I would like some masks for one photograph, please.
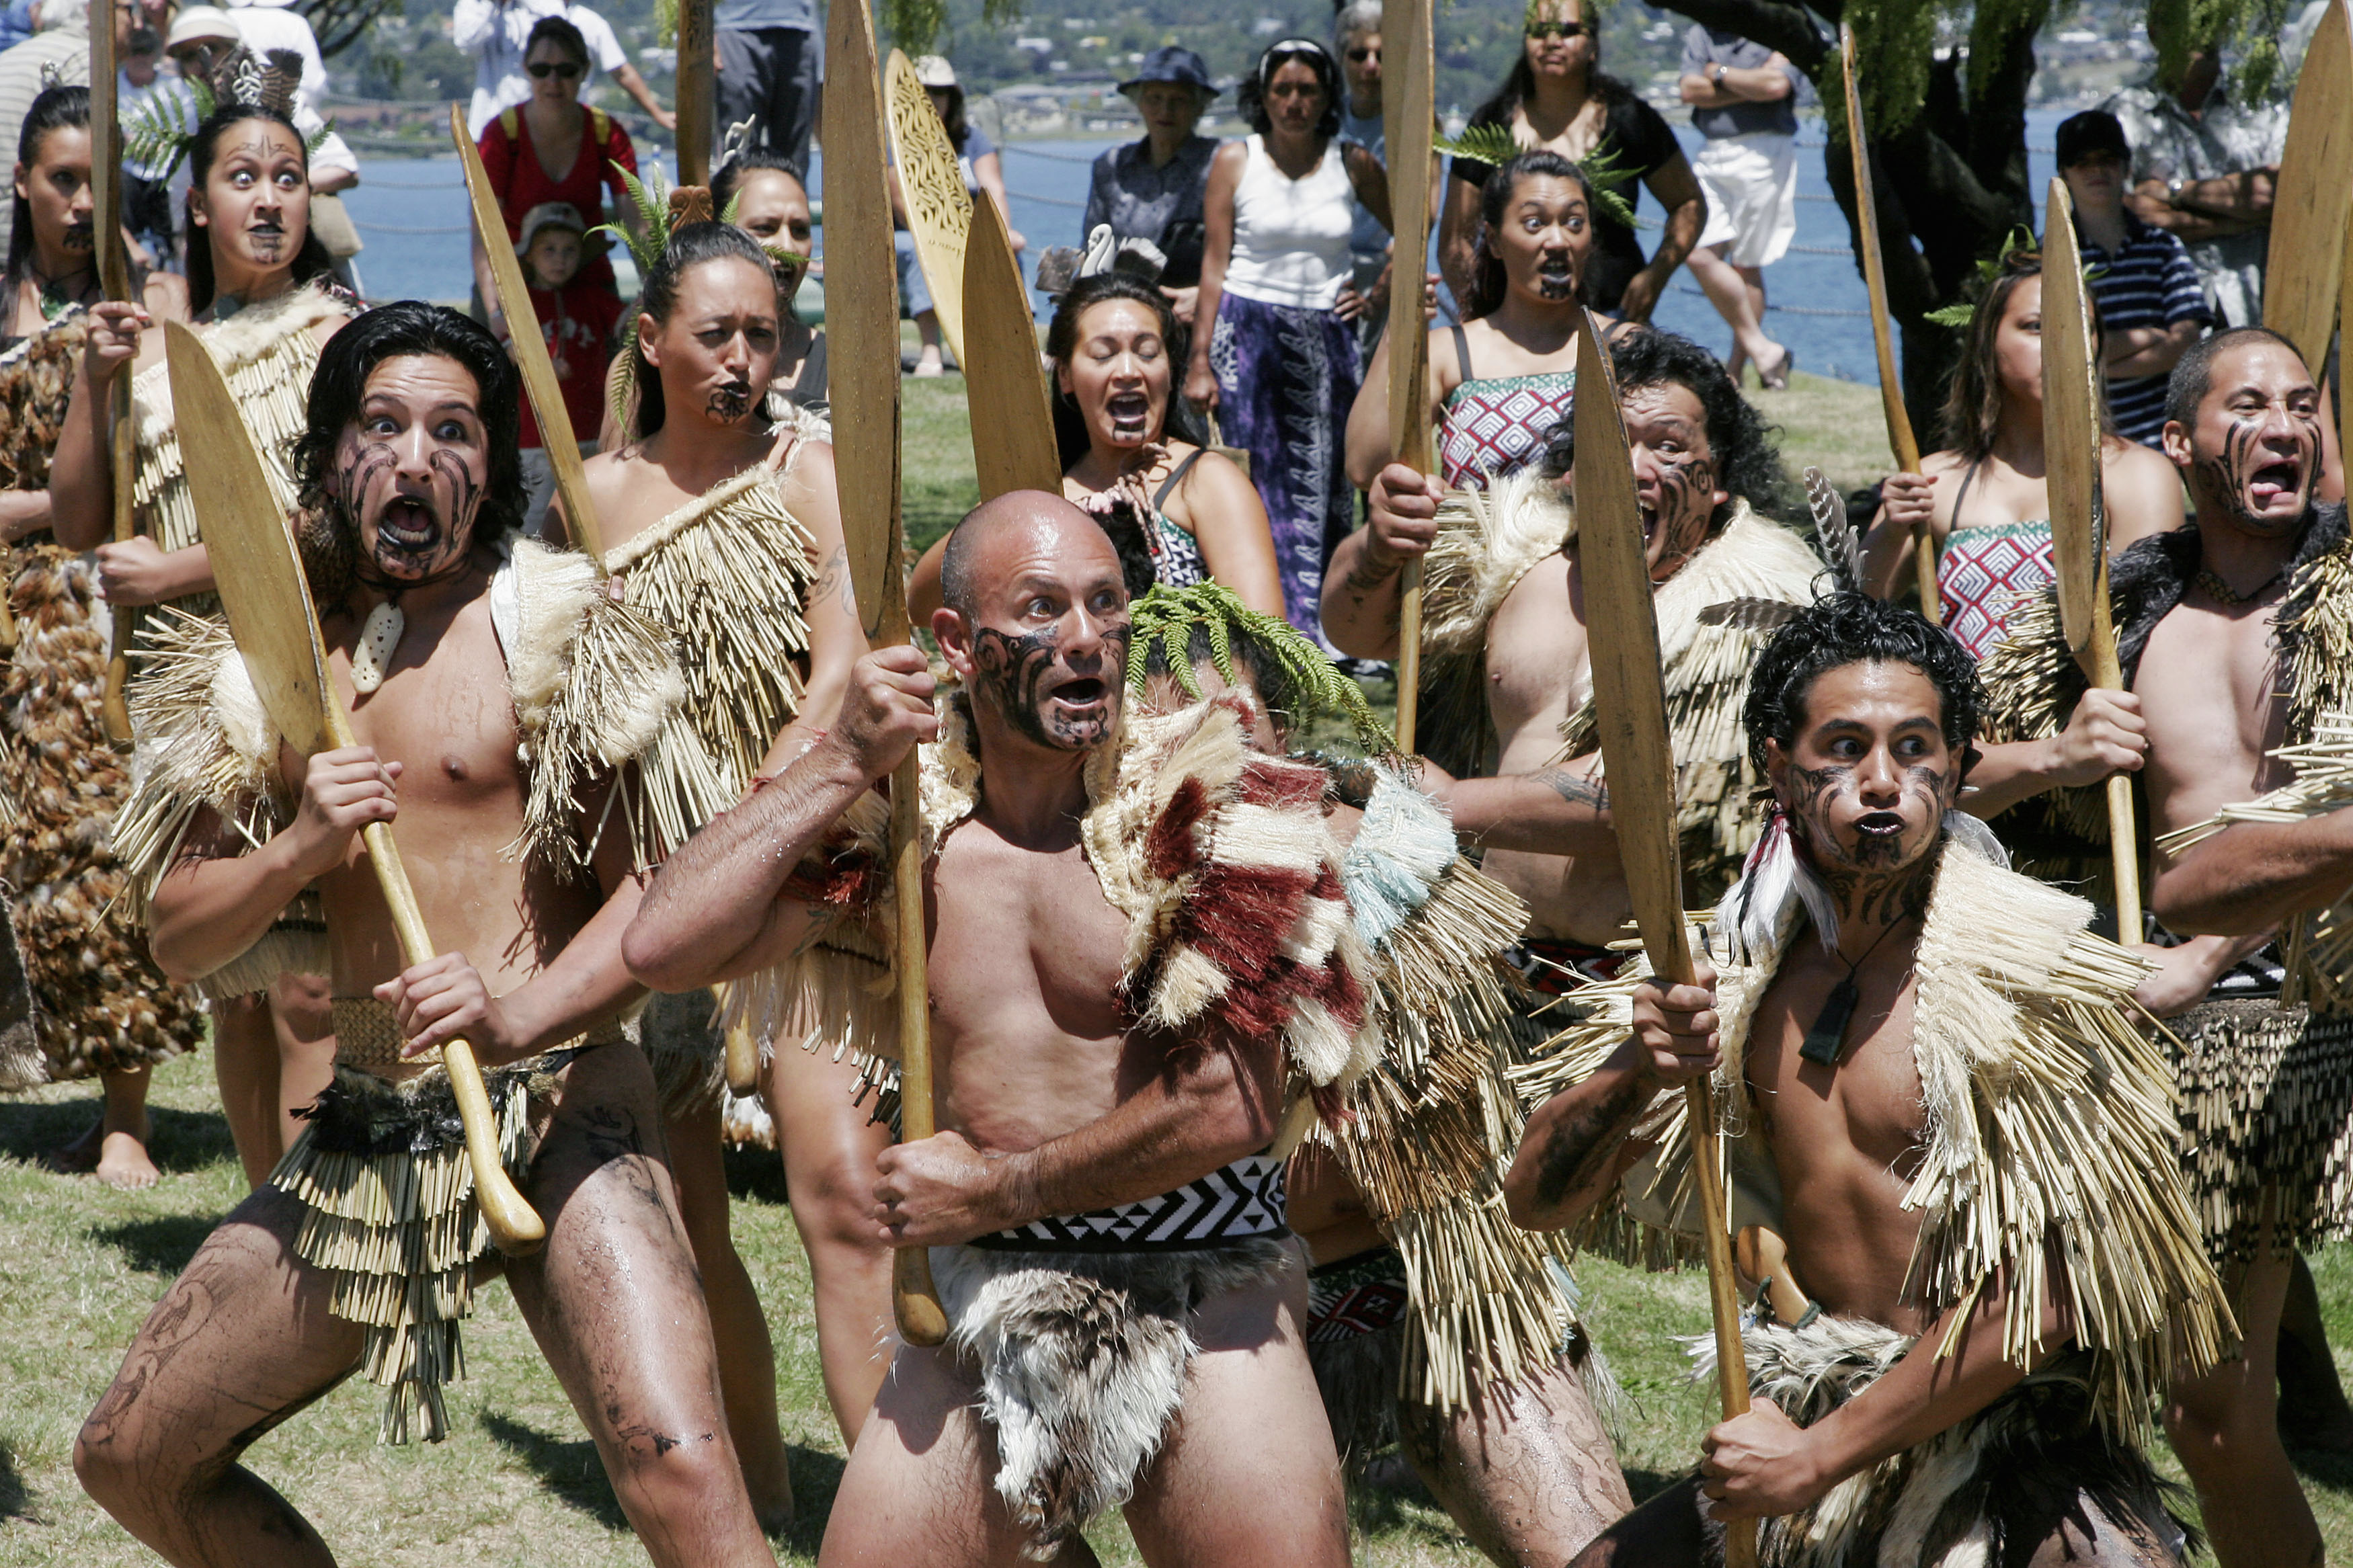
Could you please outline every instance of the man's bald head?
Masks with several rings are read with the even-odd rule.
[[[1098,521],[1063,497],[1038,490],[1017,490],[988,500],[965,515],[950,533],[941,563],[942,601],[969,623],[987,584],[1002,574],[988,569],[1008,558],[997,545],[1026,554],[1033,542],[1046,544],[1053,558],[1076,563],[1097,552],[1118,570],[1118,554]]]

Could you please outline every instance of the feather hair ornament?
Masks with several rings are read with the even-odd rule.
[[[1860,543],[1847,513],[1844,498],[1820,468],[1809,466],[1803,476],[1818,550],[1838,579],[1837,591],[1862,592]],[[1775,631],[1793,619],[1805,605],[1770,598],[1741,597],[1707,606],[1698,613],[1699,623],[1711,626],[1763,633]]]

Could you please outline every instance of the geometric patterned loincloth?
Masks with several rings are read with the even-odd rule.
[[[332,1005],[338,1047],[333,1081],[301,1115],[307,1124],[268,1180],[304,1207],[292,1244],[297,1256],[332,1278],[332,1311],[364,1327],[363,1366],[371,1381],[390,1390],[379,1428],[382,1442],[439,1441],[448,1432],[442,1386],[465,1375],[459,1324],[470,1312],[473,1265],[491,1249],[491,1233],[475,1197],[461,1122],[446,1073],[438,1064],[396,1083],[356,1063],[396,1061],[400,1036],[392,1010],[374,998],[336,998]],[[502,1165],[520,1183],[535,1152],[534,1132],[567,1065],[585,1049],[624,1038],[619,1026],[607,1026],[545,1053],[483,1073]]]
[[[1385,1246],[1314,1268],[1309,1277],[1310,1304],[1303,1337],[1311,1343],[1341,1342],[1388,1329],[1403,1319],[1409,1302],[1404,1260],[1394,1247]]]
[[[2211,1000],[2168,1021],[2182,1044],[2176,1057],[2184,1164],[2211,1260],[2219,1267],[2253,1258],[2265,1216],[2274,1223],[2273,1255],[2279,1258],[2345,1234],[2353,1219],[2353,1013],[2310,1015],[2305,1006],[2263,1000]]]
[[[1310,1306],[1303,1334],[1311,1364],[1344,1466],[1353,1473],[1398,1440],[1397,1413],[1410,1318],[1405,1260],[1394,1247],[1386,1246],[1314,1268],[1309,1275]]]

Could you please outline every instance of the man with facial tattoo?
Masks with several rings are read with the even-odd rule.
[[[1324,810],[1324,773],[1252,751],[1241,704],[1208,701],[1168,714],[1124,711],[1122,688],[1132,631],[1120,561],[1097,521],[1059,496],[1016,491],[983,504],[950,535],[933,629],[955,686],[938,701],[922,654],[902,647],[862,658],[830,731],[752,797],[706,827],[658,876],[625,943],[632,973],[665,991],[733,979],[860,1011],[852,1039],[891,1054],[889,814],[872,788],[922,742],[927,870],[931,1051],[938,1133],[882,1153],[874,1178],[876,1236],[898,1247],[926,1247],[951,1331],[941,1348],[899,1347],[842,1478],[821,1562],[1092,1563],[1081,1530],[1093,1513],[1121,1505],[1147,1563],[1337,1565],[1348,1556],[1339,1466],[1301,1339],[1305,1271],[1285,1222],[1279,1135],[1287,1079],[1326,1110],[1371,1061],[1364,953],[1353,933]]]
[[[1487,850],[1482,867],[1527,902],[1532,913],[1524,945],[1530,981],[1556,995],[1584,975],[1604,978],[1622,958],[1608,950],[1630,913],[1599,766],[1582,584],[1567,486],[1572,424],[1562,420],[1543,471],[1522,470],[1482,492],[1444,492],[1437,479],[1392,463],[1375,478],[1370,522],[1341,545],[1326,575],[1324,632],[1352,656],[1388,658],[1397,655],[1400,569],[1409,559],[1426,559],[1419,748],[1430,761],[1424,786],[1450,805],[1460,835]],[[1640,331],[1610,345],[1651,569],[1674,736],[1685,871],[1694,902],[1714,898],[1728,881],[1761,826],[1734,721],[1759,633],[1699,621],[1701,610],[1741,597],[1805,603],[1822,564],[1797,535],[1754,510],[1785,483],[1763,426],[1713,355],[1675,335]]]
[[[458,1332],[474,1287],[504,1272],[519,1309],[594,1438],[622,1509],[657,1564],[773,1564],[732,1449],[706,1312],[668,1172],[652,1078],[622,1020],[642,994],[620,962],[619,941],[639,898],[639,868],[668,846],[661,823],[717,804],[712,767],[677,713],[681,679],[661,631],[611,598],[585,559],[512,537],[522,511],[514,370],[488,332],[448,310],[406,302],[361,315],[323,350],[298,453],[301,553],[320,608],[333,693],[350,706],[356,745],[302,758],[274,733],[222,623],[192,621],[134,689],[146,763],[134,802],[184,826],[147,872],[154,958],[174,977],[201,976],[245,954],[306,889],[320,895],[337,1049],[334,1079],[272,1177],[215,1230],[148,1320],[77,1442],[76,1467],[89,1492],[144,1542],[174,1564],[326,1563],[327,1543],[241,1457],[261,1435],[360,1369],[389,1387],[385,1437],[446,1435],[441,1384],[463,1372]],[[438,1047],[463,1037],[483,1063],[504,1165],[548,1226],[543,1251],[502,1261],[490,1248]],[[355,837],[369,823],[395,824],[426,926],[448,951],[404,968],[391,915]]]
[[[2273,821],[2233,821],[2238,806],[2291,783],[2295,768],[2281,751],[2328,740],[2333,717],[2353,709],[2344,650],[2353,628],[2353,554],[2343,506],[2315,500],[2322,463],[2323,398],[2293,346],[2266,330],[2243,327],[2194,344],[2174,369],[2168,390],[2163,449],[2182,473],[2196,511],[2190,525],[2137,542],[2112,563],[2112,611],[2127,697],[2117,700],[2119,764],[2137,771],[2150,852],[2149,912],[2195,951],[2169,1029],[2180,1090],[2182,1155],[2212,1261],[2226,1273],[2246,1348],[2239,1358],[2177,1384],[2166,1418],[2225,1568],[2317,1562],[2321,1538],[2281,1442],[2274,1411],[2295,1255],[2353,1226],[2353,1011],[2336,905],[2353,886],[2353,821],[2326,796],[2290,791]],[[2084,698],[2084,679],[2065,647],[2049,595],[2025,612],[1986,665],[1991,737],[2016,753],[2043,742]],[[2098,784],[2031,797],[1993,820],[2004,836],[2040,853],[2106,860],[2105,817]],[[2026,767],[1970,807],[1982,816],[2029,795],[2045,782]]]
[[[2091,903],[2010,870],[1999,843],[1954,806],[1971,757],[1980,691],[1960,643],[1908,610],[1844,591],[1796,614],[1757,659],[1742,715],[1751,754],[1773,789],[1772,826],[1722,903],[1691,984],[1662,984],[1636,973],[1583,994],[1588,1016],[1557,1040],[1544,1080],[1560,1090],[1533,1113],[1504,1190],[1514,1219],[1534,1228],[1643,1226],[1691,1237],[1699,1226],[1684,1084],[1714,1075],[1734,1226],[1764,1226],[1788,1245],[1742,1336],[1755,1407],[1706,1433],[1699,1468],[1603,1533],[1579,1564],[1722,1562],[1721,1521],[1760,1520],[1758,1559],[1795,1568],[1879,1562],[2178,1563],[2184,1536],[2141,1445],[2172,1367],[2210,1365],[2226,1346],[2230,1324],[2175,1156],[2169,1070],[2131,1007],[2143,961],[2090,931]]]

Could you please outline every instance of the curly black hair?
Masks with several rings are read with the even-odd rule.
[[[1853,592],[1839,592],[1805,607],[1772,637],[1753,666],[1742,715],[1753,763],[1763,773],[1767,740],[1778,742],[1786,752],[1795,744],[1811,686],[1824,673],[1855,663],[1902,663],[1918,669],[1937,689],[1941,699],[1940,726],[1947,743],[1961,760],[1963,774],[1977,759],[1973,742],[1984,698],[1975,661],[1953,633],[1930,624],[1915,611]]]
[[[1719,360],[1705,349],[1681,335],[1652,329],[1620,331],[1609,344],[1612,367],[1620,395],[1646,387],[1672,384],[1687,389],[1702,405],[1707,437],[1721,487],[1734,500],[1745,500],[1759,512],[1785,516],[1796,503],[1793,486],[1782,464],[1769,426],[1743,395]],[[1555,479],[1570,473],[1574,460],[1574,421],[1566,418],[1551,428],[1543,471]],[[1721,531],[1729,521],[1733,504],[1728,500],[1711,520],[1711,533]]]

